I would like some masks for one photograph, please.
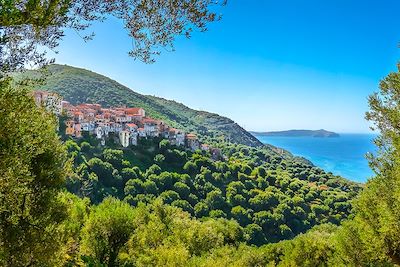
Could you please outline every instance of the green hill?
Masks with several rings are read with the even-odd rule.
[[[135,106],[144,108],[149,116],[161,119],[173,126],[184,130],[198,133],[203,141],[210,142],[214,140],[228,139],[232,142],[253,146],[261,146],[262,144],[256,138],[230,119],[216,114],[192,109],[180,103],[153,96],[139,94],[115,81],[102,75],[84,69],[63,65],[55,65],[48,66],[50,74],[47,78],[46,83],[39,89],[52,91],[62,95],[64,99],[74,104],[85,103],[98,103],[106,107],[126,105],[127,106]]]

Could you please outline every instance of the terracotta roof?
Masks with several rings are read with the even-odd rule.
[[[125,111],[127,114],[132,115],[140,115],[140,111],[144,109],[140,108],[126,108]]]
[[[193,139],[197,139],[197,136],[194,134],[190,133],[185,136],[188,138]]]
[[[141,121],[144,123],[157,123],[158,121],[154,119],[150,118],[145,118]]]
[[[133,123],[127,123],[126,126],[131,127],[137,127],[137,125]]]

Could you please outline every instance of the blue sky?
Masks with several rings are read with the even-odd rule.
[[[57,63],[86,68],[114,79],[140,93],[160,96],[181,102],[192,108],[214,112],[231,118],[246,129],[259,131],[297,129],[324,129],[342,132],[369,132],[368,124],[364,119],[364,114],[367,109],[367,96],[378,89],[379,80],[389,72],[394,70],[399,59],[400,23],[398,16],[400,1],[390,0],[381,1],[341,0],[283,0],[279,1],[265,0],[230,0],[228,5],[220,10],[223,15],[222,21],[212,24],[207,33],[195,33],[190,40],[177,37],[176,52],[163,52],[155,64],[147,65],[127,56],[132,44],[121,22],[111,19],[104,23],[97,23],[91,28],[96,34],[95,39],[86,44],[75,32],[68,32],[59,49],[60,53],[56,57]]]

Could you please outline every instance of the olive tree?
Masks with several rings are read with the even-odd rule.
[[[87,41],[94,36],[89,30],[90,25],[95,21],[104,21],[108,18],[113,17],[123,22],[124,26],[132,40],[133,45],[129,55],[146,63],[154,62],[154,56],[160,54],[162,49],[173,50],[173,45],[176,35],[182,35],[189,38],[193,30],[206,31],[207,24],[220,19],[216,7],[226,3],[213,0],[78,0],[19,0],[11,1],[0,1],[0,74],[22,68],[28,63],[39,66],[48,63],[45,52],[41,48],[46,47],[52,50],[56,49],[67,28],[72,29],[79,33]]]

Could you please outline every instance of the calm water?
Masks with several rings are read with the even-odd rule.
[[[368,152],[373,152],[375,148],[372,142],[374,135],[368,134],[342,134],[337,138],[325,138],[303,137],[284,137],[256,136],[261,142],[271,144],[275,146],[283,148],[298,156],[302,156],[312,161],[315,165],[320,167],[325,170],[357,182],[365,182],[373,173],[369,168],[365,155]]]

